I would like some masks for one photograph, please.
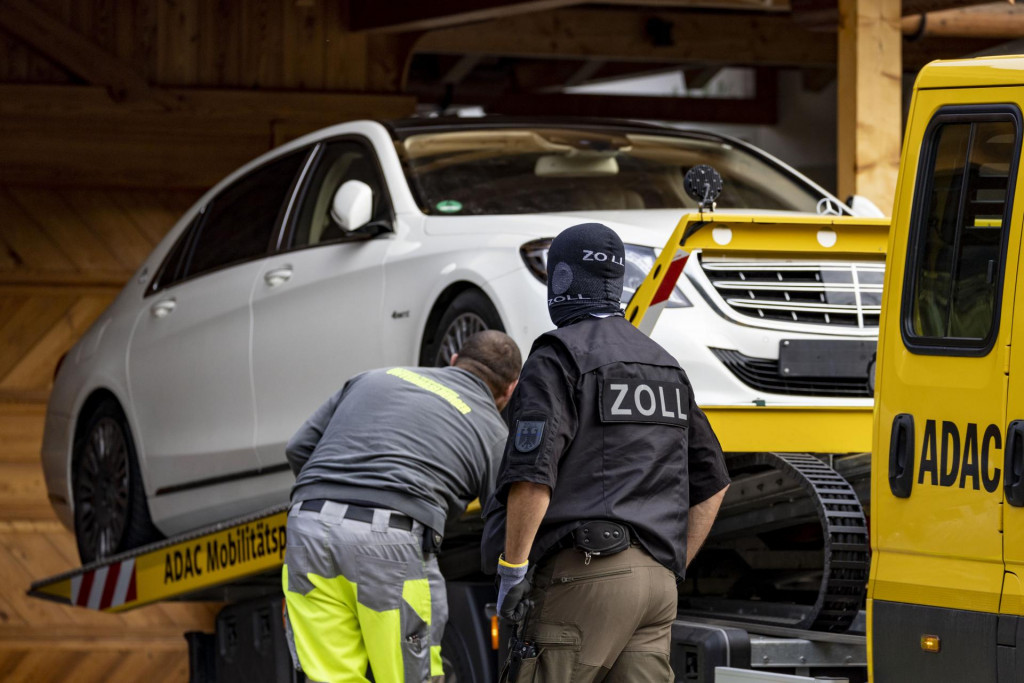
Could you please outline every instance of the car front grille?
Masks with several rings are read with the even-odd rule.
[[[873,393],[869,385],[867,377],[861,378],[826,377],[801,377],[797,378],[783,377],[779,371],[779,364],[777,360],[750,357],[734,350],[711,348],[714,354],[740,381],[755,389],[776,394],[830,397],[871,397]]]
[[[734,314],[766,323],[788,323],[787,329],[794,325],[837,326],[861,329],[878,327],[885,265],[881,262],[774,261],[701,258],[701,267],[715,291]]]

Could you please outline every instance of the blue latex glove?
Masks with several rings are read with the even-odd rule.
[[[497,607],[498,615],[507,620],[514,622],[520,622],[525,616],[529,604],[525,599],[531,588],[530,582],[527,578],[528,563],[514,567],[500,561],[496,570],[500,580]]]

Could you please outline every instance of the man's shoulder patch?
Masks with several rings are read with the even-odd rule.
[[[537,448],[541,442],[544,430],[546,424],[546,420],[517,420],[514,445],[516,450],[523,453],[531,452]]]

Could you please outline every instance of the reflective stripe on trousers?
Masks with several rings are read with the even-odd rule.
[[[413,683],[442,680],[440,644],[448,614],[445,587],[435,557],[422,552],[423,525],[414,522],[411,531],[387,526],[391,510],[375,509],[373,523],[344,519],[346,504],[326,502],[320,511],[302,510],[295,504],[288,515],[286,555],[282,578],[287,608],[289,645],[297,664],[311,682],[326,683],[364,682],[369,663],[376,681]]]

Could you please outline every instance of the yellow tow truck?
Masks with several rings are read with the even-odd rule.
[[[1024,374],[1024,312],[1015,310],[1024,295],[1020,261],[1024,193],[1019,174],[1024,118],[1024,57],[1001,57],[931,63],[922,70],[916,81],[904,142],[890,238],[878,352],[872,486],[872,561],[868,606],[870,664],[876,683],[929,681],[981,683],[1024,680],[1024,421]]]

